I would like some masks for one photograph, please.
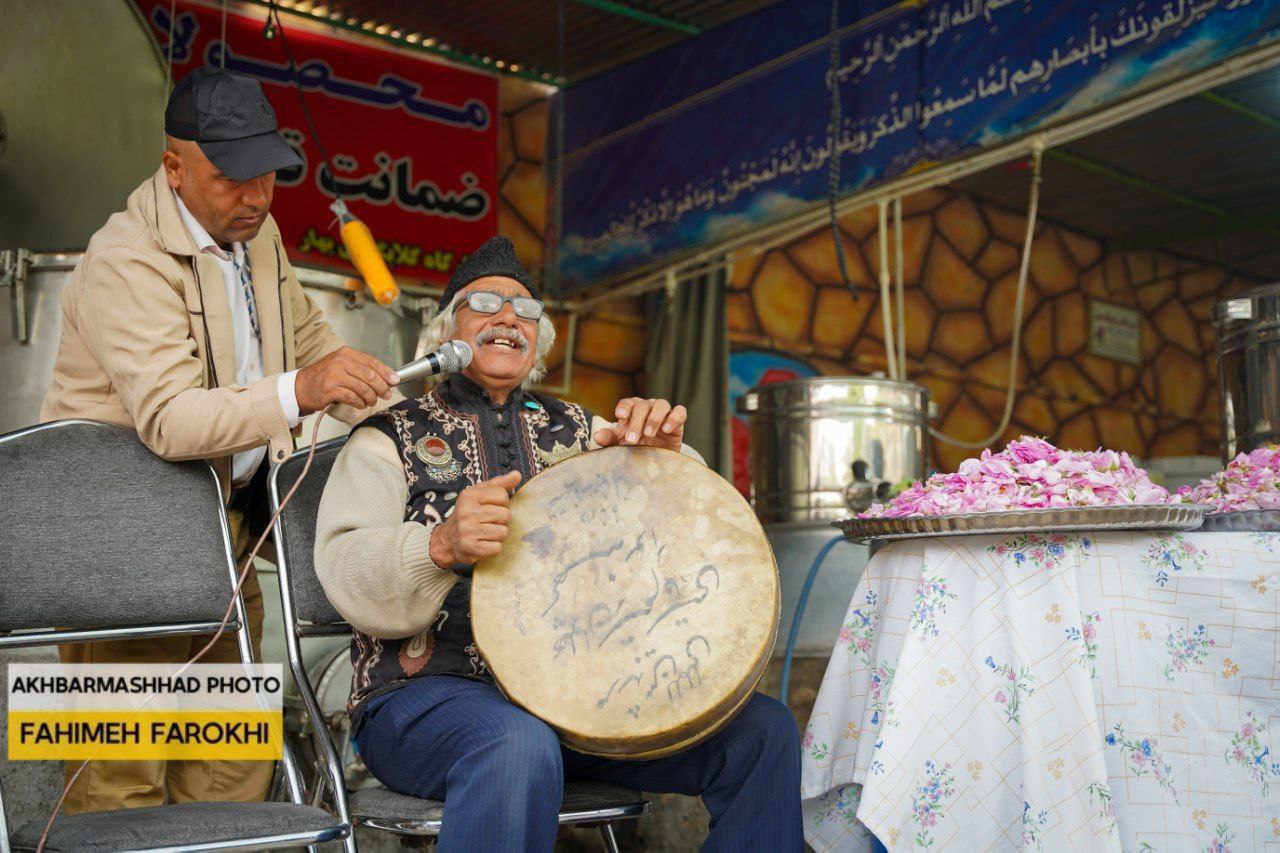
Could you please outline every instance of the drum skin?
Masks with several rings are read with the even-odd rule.
[[[684,750],[711,736],[747,702],[765,667],[776,639],[780,601],[777,569],[768,541],[750,506],[729,483],[697,461],[666,449],[636,447],[599,450],[571,457],[533,477],[512,499],[508,538],[500,554],[474,567],[471,602],[474,637],[500,688],[511,701],[548,723],[567,746],[584,753],[622,759],[649,759]]]

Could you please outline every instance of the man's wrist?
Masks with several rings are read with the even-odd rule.
[[[291,429],[301,423],[301,414],[296,392],[296,384],[298,372],[296,370],[280,374],[277,381],[277,392],[286,421]]]
[[[434,526],[431,533],[428,552],[433,563],[440,568],[451,570],[455,567],[456,563],[451,550],[447,545],[445,541],[447,534],[443,529],[446,524],[442,523]]]

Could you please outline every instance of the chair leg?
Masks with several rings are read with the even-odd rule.
[[[267,797],[267,801],[285,801],[289,799],[286,784],[282,763],[277,760],[274,770]]]
[[[277,764],[277,771],[280,775],[283,786],[282,792],[287,800],[296,803],[307,803],[305,783],[299,770],[290,744],[286,742],[283,745],[281,760]]]
[[[613,827],[611,823],[605,823],[600,825],[599,829],[606,853],[619,853],[619,849]]]

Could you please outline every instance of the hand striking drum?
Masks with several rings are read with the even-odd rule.
[[[441,851],[552,850],[565,781],[611,782],[650,792],[701,796],[711,818],[706,850],[800,851],[799,740],[795,720],[782,703],[753,691],[773,645],[780,606],[776,567],[762,531],[746,502],[683,444],[686,410],[665,400],[623,399],[613,409],[614,424],[528,386],[542,371],[555,331],[510,243],[497,237],[466,258],[442,297],[443,309],[428,331],[432,343],[458,338],[474,346],[475,360],[425,395],[396,405],[359,426],[333,465],[317,519],[316,571],[333,605],[353,626],[351,724],[361,757],[375,778],[396,792],[445,801]]]

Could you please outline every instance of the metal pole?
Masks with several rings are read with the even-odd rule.
[[[699,27],[661,15],[611,0],[574,0],[574,2],[608,13],[679,32],[688,35],[699,35],[703,31]]]

